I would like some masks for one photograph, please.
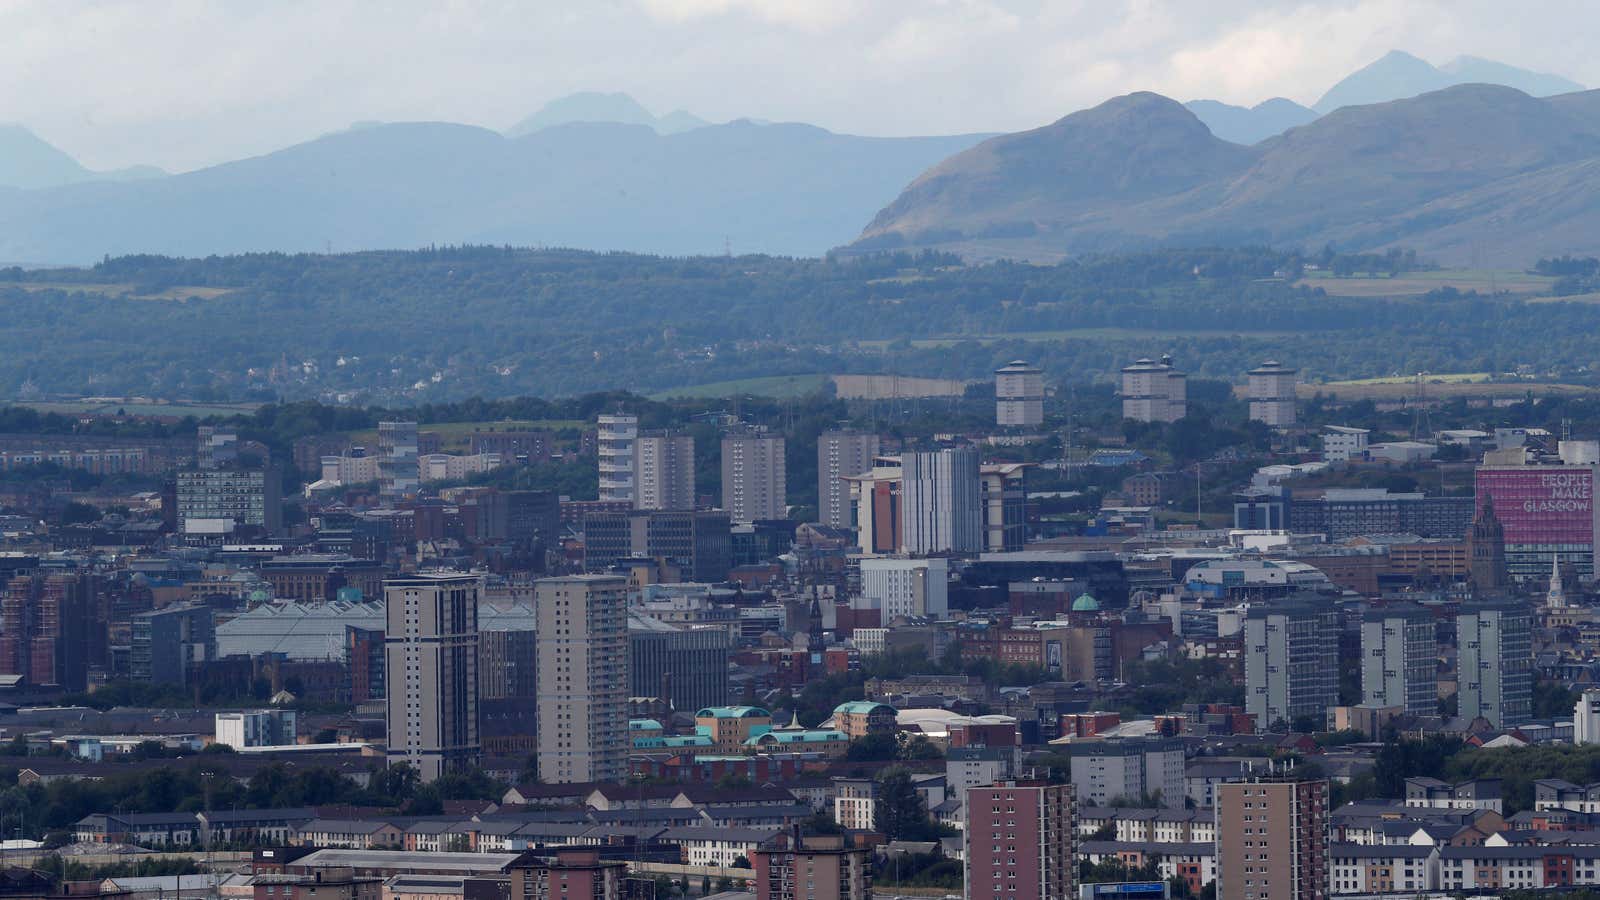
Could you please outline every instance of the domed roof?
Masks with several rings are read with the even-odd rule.
[[[1087,593],[1085,593],[1076,598],[1072,605],[1072,611],[1077,612],[1088,612],[1099,611],[1101,607],[1099,603],[1094,597]]]

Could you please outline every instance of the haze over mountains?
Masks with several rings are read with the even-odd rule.
[[[156,167],[142,166],[106,172],[91,171],[64,152],[38,137],[25,127],[14,124],[0,124],[0,186],[24,188],[41,188],[88,181],[133,179],[159,177],[166,174]]]
[[[888,139],[842,135],[804,124],[711,123],[682,110],[658,116],[625,94],[585,93],[554,100],[504,132],[450,123],[367,123],[265,155],[171,176],[150,168],[94,173],[20,126],[0,128],[0,263],[75,263],[126,253],[201,255],[255,251],[359,250],[445,243],[513,243],[678,254],[736,251],[815,256],[860,236],[858,247],[940,245],[978,256],[1018,255],[1042,258],[1179,241],[1337,241],[1351,249],[1414,240],[1440,247],[1484,246],[1486,235],[1470,223],[1513,223],[1510,243],[1496,236],[1494,252],[1544,244],[1571,220],[1572,198],[1558,194],[1557,181],[1587,196],[1581,172],[1547,172],[1531,163],[1513,173],[1537,182],[1534,206],[1504,171],[1466,159],[1439,190],[1417,191],[1409,179],[1433,137],[1409,146],[1390,140],[1422,122],[1472,144],[1495,125],[1471,117],[1506,114],[1514,91],[1485,96],[1475,108],[1437,114],[1433,98],[1391,113],[1320,113],[1331,106],[1405,97],[1463,79],[1495,79],[1538,94],[1573,86],[1566,80],[1467,57],[1440,68],[1397,51],[1345,78],[1311,108],[1278,97],[1248,109],[1201,99],[1183,106],[1142,94],[1069,116],[1052,126],[979,144],[988,134]],[[1322,160],[1321,187],[1283,160],[1293,151]],[[1484,154],[1505,156],[1526,134],[1483,148]],[[1343,196],[1375,196],[1369,207],[1349,207]],[[1550,157],[1575,165],[1582,153],[1563,151]],[[1317,129],[1310,144],[1293,129]],[[1383,160],[1376,169],[1360,153]]]
[[[1334,84],[1311,108],[1278,96],[1251,107],[1232,105],[1213,100],[1196,100],[1185,104],[1220,138],[1237,143],[1254,144],[1344,106],[1373,104],[1408,98],[1460,84],[1481,83],[1510,86],[1537,98],[1585,90],[1584,86],[1568,79],[1471,56],[1461,56],[1439,68],[1404,51],[1395,50]]]

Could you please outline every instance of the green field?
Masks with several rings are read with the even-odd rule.
[[[228,294],[235,289],[197,286],[177,286],[153,293],[135,293],[135,285],[123,283],[26,282],[20,282],[8,286],[16,287],[29,292],[38,292],[55,290],[93,294],[119,299],[164,301],[196,299],[212,299]]]
[[[1456,384],[1488,382],[1493,378],[1492,373],[1461,373],[1425,374],[1424,381],[1428,384]],[[1331,388],[1346,386],[1392,384],[1415,384],[1415,376],[1389,376],[1363,379],[1357,379],[1333,382],[1328,382],[1324,386]]]
[[[1338,278],[1325,271],[1307,272],[1301,280],[1301,284],[1322,288],[1328,295],[1350,297],[1397,297],[1420,296],[1434,290],[1448,286],[1462,292],[1475,291],[1481,294],[1506,293],[1521,296],[1529,296],[1547,293],[1556,279],[1514,270],[1442,269],[1433,271],[1408,272],[1394,277],[1354,277]]]
[[[831,382],[831,376],[824,374],[771,376],[725,381],[668,389],[649,395],[653,400],[681,399],[712,399],[744,395],[780,398],[805,396],[823,389]]]
[[[988,344],[1002,341],[1051,342],[1074,340],[1172,340],[1212,337],[1241,337],[1269,339],[1293,336],[1301,332],[1277,331],[1251,331],[1232,329],[1148,329],[1096,327],[1090,328],[1019,332],[990,333],[911,340],[909,344],[918,349],[951,347],[965,342]],[[856,342],[856,346],[864,350],[884,351],[894,342],[887,340],[868,340]]]
[[[51,412],[69,415],[114,416],[120,414],[135,416],[162,416],[206,418],[214,416],[223,417],[252,414],[263,404],[250,402],[238,403],[217,403],[174,401],[159,401],[140,398],[89,398],[76,401],[18,401],[14,405],[32,408],[41,412]]]

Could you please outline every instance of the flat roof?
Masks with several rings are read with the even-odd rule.
[[[293,861],[292,865],[300,867],[351,867],[361,869],[425,869],[429,870],[452,869],[469,873],[501,872],[522,854],[514,853],[420,852],[336,849],[322,849]]]

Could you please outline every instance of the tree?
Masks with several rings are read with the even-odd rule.
[[[886,761],[896,759],[900,749],[896,736],[892,733],[877,732],[868,734],[851,742],[847,750],[846,759],[852,761]]]
[[[934,833],[923,797],[916,789],[909,772],[897,767],[886,770],[879,778],[875,808],[876,828],[891,840],[925,840],[930,833]]]

